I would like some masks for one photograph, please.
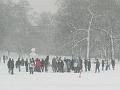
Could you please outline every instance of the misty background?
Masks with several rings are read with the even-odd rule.
[[[42,55],[57,55],[70,56],[72,55],[90,58],[114,58],[119,59],[120,57],[120,1],[118,0],[46,0],[43,2],[44,0],[0,0],[0,51],[2,52],[7,51],[8,53],[13,52],[17,52],[19,55],[28,54],[30,53],[31,48],[36,48],[36,52]]]

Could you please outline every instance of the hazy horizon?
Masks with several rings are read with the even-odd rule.
[[[47,12],[55,13],[57,10],[57,6],[55,4],[56,0],[28,0],[30,4],[30,5],[34,11],[38,13]]]

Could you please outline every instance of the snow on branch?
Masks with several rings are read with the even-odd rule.
[[[72,47],[76,47],[78,44],[79,43],[85,40],[87,40],[87,38],[84,38],[80,40],[75,42],[75,45]]]

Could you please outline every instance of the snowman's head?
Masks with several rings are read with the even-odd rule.
[[[35,48],[33,48],[32,47],[31,52],[35,52]]]

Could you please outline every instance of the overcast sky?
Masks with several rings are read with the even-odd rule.
[[[55,13],[57,10],[57,8],[55,4],[56,0],[28,0],[30,4],[34,11],[36,11],[40,13],[45,12],[43,11],[48,12]]]

